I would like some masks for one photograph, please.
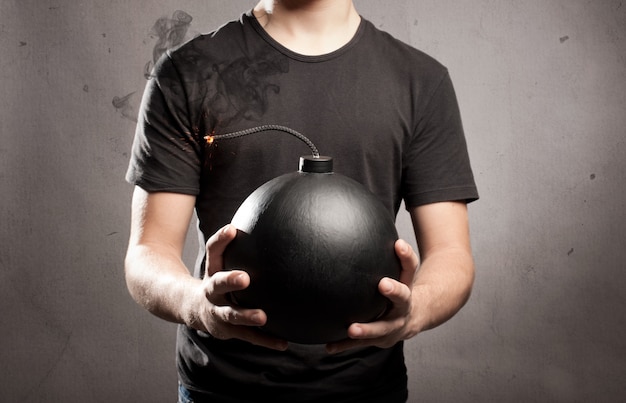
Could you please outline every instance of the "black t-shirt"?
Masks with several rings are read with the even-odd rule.
[[[305,143],[281,131],[269,131],[240,138],[208,143],[204,136],[228,133],[265,124],[283,125],[302,133],[314,143],[322,154],[334,157],[336,172],[357,180],[373,192],[395,216],[403,199],[408,207],[441,201],[458,200],[473,201],[477,196],[456,98],[447,69],[429,56],[397,40],[363,19],[354,38],[339,50],[322,56],[304,56],[290,51],[269,37],[250,13],[208,35],[201,36],[166,54],[158,63],[143,97],[127,180],[147,190],[183,193],[197,196],[196,207],[201,234],[204,240],[229,221],[243,200],[261,184],[281,174],[297,170],[299,155],[311,155]],[[401,343],[390,349],[369,348],[328,357],[322,346],[291,346],[287,352],[272,352],[237,340],[223,341],[180,325],[177,346],[177,359],[181,382],[190,389],[206,392],[217,402],[266,396],[287,401],[351,401],[374,401],[381,396],[402,401],[406,393],[406,373]],[[202,276],[202,264],[197,264],[195,276]]]

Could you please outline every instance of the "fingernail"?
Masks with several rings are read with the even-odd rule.
[[[236,287],[240,287],[242,285],[243,279],[243,274],[240,274],[230,277],[229,282],[232,286]]]
[[[402,246],[403,253],[408,253],[409,251],[409,245],[405,242],[403,242],[403,248]]]
[[[389,281],[383,280],[381,284],[381,291],[387,293],[391,292],[393,290],[393,286]]]
[[[251,320],[256,323],[260,324],[262,323],[262,319],[259,313],[256,313],[252,315]]]

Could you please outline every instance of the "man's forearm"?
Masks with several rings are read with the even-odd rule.
[[[439,252],[434,252],[424,259],[417,273],[413,289],[414,306],[417,311],[415,317],[417,326],[420,331],[431,329],[444,323],[458,312],[467,301],[470,295],[474,278],[474,263],[470,252],[463,248],[453,250],[443,250]]]
[[[176,254],[159,251],[149,245],[136,245],[129,248],[125,262],[126,283],[130,293],[134,300],[154,315],[171,322],[189,324],[195,322],[192,316],[190,307],[194,296],[190,290],[198,289],[201,280],[192,277],[182,261]]]

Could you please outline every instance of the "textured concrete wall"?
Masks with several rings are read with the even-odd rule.
[[[471,155],[482,199],[470,208],[478,278],[468,307],[445,326],[425,333],[406,343],[412,401],[614,401],[626,399],[626,388],[621,376],[626,372],[625,266],[626,208],[626,8],[621,1],[545,0],[507,1],[477,0],[410,0],[387,2],[356,0],[360,12],[378,26],[436,57],[450,68],[461,105]],[[45,402],[170,402],[175,400],[174,326],[152,317],[134,304],[124,287],[122,263],[128,232],[130,186],[123,182],[134,125],[134,117],[145,82],[144,72],[161,43],[158,27],[171,30],[174,11],[183,10],[193,21],[177,33],[189,36],[215,28],[254,4],[250,1],[216,2],[148,0],[69,1],[1,0],[0,5],[0,263],[0,401]],[[412,240],[406,213],[397,220],[400,231]],[[193,238],[186,257],[193,262]]]

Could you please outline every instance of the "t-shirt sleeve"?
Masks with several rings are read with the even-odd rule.
[[[139,186],[148,192],[161,191],[197,195],[199,191],[199,181],[202,157],[201,138],[190,122],[185,93],[185,87],[171,58],[166,53],[157,64],[144,92],[138,116],[138,122],[133,143],[129,166],[125,177],[129,183]]]
[[[403,195],[407,208],[435,202],[463,200],[469,202],[479,199],[472,171],[455,91],[446,69],[440,81],[429,95],[419,116],[412,140],[403,158]]]

